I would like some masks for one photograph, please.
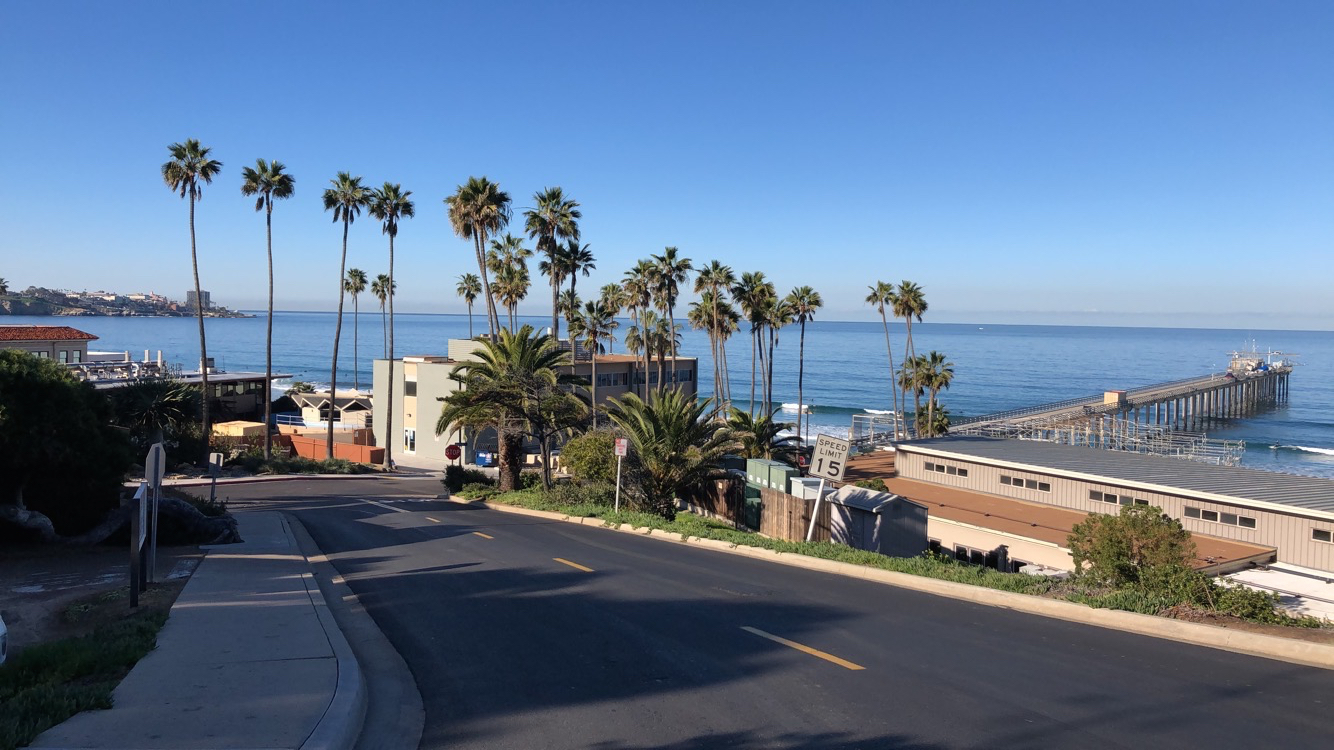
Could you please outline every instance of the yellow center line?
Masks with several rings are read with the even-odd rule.
[[[433,522],[437,523],[441,523],[442,522],[438,519],[431,517],[427,516],[426,519]]]
[[[490,535],[480,532],[474,531],[473,534],[486,539],[494,539],[494,537]]]
[[[574,568],[584,572],[594,572],[593,569],[587,567],[562,558],[552,558],[555,561]]]
[[[769,633],[750,626],[741,626],[741,629],[753,634],[838,665],[850,670],[864,670],[864,667],[833,655]]]

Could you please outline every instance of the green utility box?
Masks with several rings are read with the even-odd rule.
[[[761,496],[760,486],[748,483],[744,485],[744,498],[748,499],[759,499]]]
[[[801,476],[800,471],[784,463],[775,461],[771,463],[768,487],[786,493],[790,493],[790,479]]]
[[[769,482],[772,462],[764,459],[747,459],[746,464],[746,471],[747,483],[762,487],[769,487]]]
[[[744,522],[747,527],[756,530],[760,529],[761,520],[762,502],[758,497],[752,498],[747,497],[745,501],[744,516]]]

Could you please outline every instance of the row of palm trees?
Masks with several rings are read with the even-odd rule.
[[[916,354],[912,336],[912,323],[914,319],[920,323],[928,307],[922,288],[914,282],[905,280],[898,285],[880,281],[868,287],[869,293],[865,301],[879,312],[884,328],[890,372],[890,388],[893,399],[893,410],[895,414],[895,439],[907,436],[907,426],[901,417],[906,410],[907,392],[912,391],[914,395],[914,420],[921,414],[921,399],[924,387],[921,381],[925,371],[910,364],[916,362]],[[906,340],[903,360],[896,376],[888,323],[888,315],[905,320]],[[928,424],[934,431],[934,412],[931,420]]]

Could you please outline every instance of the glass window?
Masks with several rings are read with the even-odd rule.
[[[1197,519],[1201,517],[1201,513],[1200,509],[1193,507],[1187,506],[1185,509],[1185,516],[1189,518],[1195,518]]]
[[[1119,504],[1125,506],[1131,505],[1133,499],[1129,496],[1120,496],[1118,499]]]
[[[1221,513],[1221,522],[1230,525],[1238,525],[1238,517],[1236,514],[1226,513]]]
[[[73,362],[78,363],[82,363],[83,351],[77,349],[72,351],[73,358]]]
[[[1045,482],[1038,482],[1038,489],[1043,492],[1050,492],[1051,488],[1050,484]]]
[[[1004,475],[1000,476],[1000,483],[1007,486],[1011,485],[1011,477]]]
[[[1249,528],[1253,529],[1257,527],[1256,519],[1255,518],[1240,516],[1238,519],[1238,525],[1244,528]]]
[[[926,471],[934,471],[935,465],[931,462],[926,462],[924,465]]]
[[[38,351],[34,353],[40,358],[45,358],[50,359],[50,352],[44,351]]]
[[[958,476],[963,477],[968,477],[968,470],[964,468],[960,468],[958,471]]]
[[[1312,538],[1317,541],[1328,542],[1334,541],[1334,532],[1327,530],[1313,529],[1312,534]]]
[[[1200,516],[1202,520],[1217,522],[1219,519],[1218,512],[1207,510],[1200,510]]]
[[[68,363],[69,359],[69,354],[68,350],[60,350],[58,354],[58,359],[61,364]]]
[[[967,562],[968,560],[968,548],[961,546],[956,546],[955,551],[955,558],[960,561]]]
[[[417,394],[417,381],[405,381],[404,388],[404,396],[409,397],[415,397]]]
[[[1149,505],[1148,501],[1141,499],[1135,499],[1134,502],[1135,505]]]
[[[1035,480],[1029,479],[1024,482],[1025,488],[1030,489],[1038,489],[1038,482]]]
[[[404,452],[415,452],[415,429],[404,429]]]
[[[1095,490],[1089,490],[1089,499],[1096,501],[1102,501],[1103,497],[1103,493],[1099,491]]]
[[[957,468],[953,466],[947,466],[947,474],[952,475],[957,475]]]
[[[975,550],[971,550],[970,554],[969,563],[980,565],[985,565],[986,556],[984,552]]]

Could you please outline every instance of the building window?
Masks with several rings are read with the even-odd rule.
[[[60,350],[58,354],[58,359],[60,363],[65,364],[69,363],[69,354],[68,350]]]
[[[83,354],[82,350],[77,349],[72,351],[73,358],[72,361],[76,363],[81,363]]]
[[[1033,479],[1026,479],[1002,475],[1000,479],[1001,485],[1011,486],[1019,488],[1035,490],[1050,493],[1051,491],[1051,485],[1047,482],[1043,482]]]
[[[1329,543],[1334,543],[1334,532],[1329,530],[1313,529],[1312,532],[1312,540]]]
[[[413,380],[407,380],[404,385],[404,397],[413,397],[417,396],[417,381]]]
[[[1149,505],[1148,501],[1126,495],[1120,495],[1093,490],[1089,493],[1089,499],[1111,504],[1126,505]]]
[[[404,441],[403,448],[406,453],[415,453],[415,429],[404,429]]]
[[[44,350],[40,351],[33,352],[40,358],[44,358],[49,359],[50,357],[50,353]]]
[[[1185,506],[1185,517],[1200,520],[1253,529],[1257,528],[1256,518],[1231,513],[1214,511],[1190,506]]]

